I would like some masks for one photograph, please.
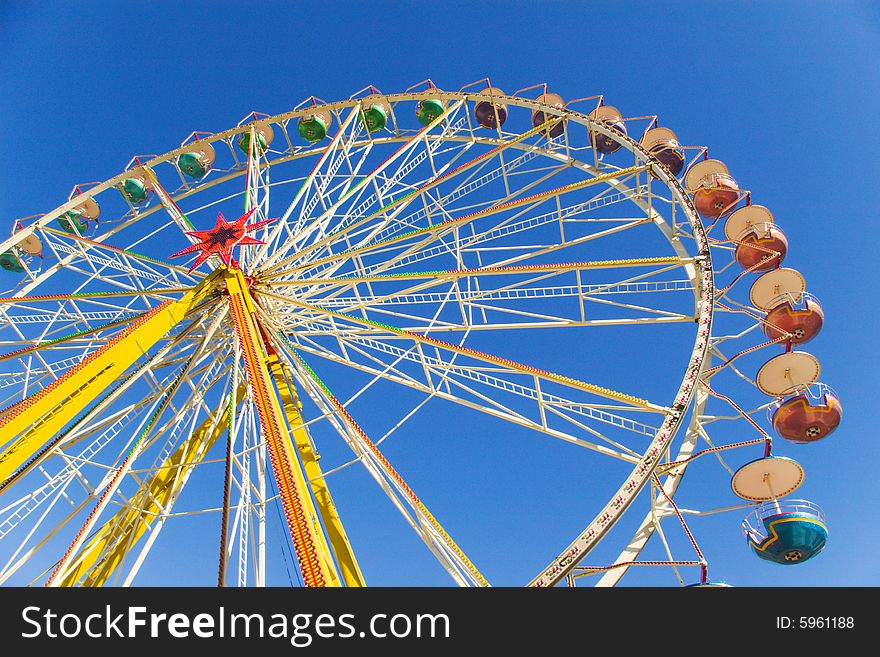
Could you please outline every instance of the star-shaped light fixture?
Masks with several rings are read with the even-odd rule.
[[[198,242],[171,255],[170,257],[182,256],[191,253],[200,252],[190,270],[191,272],[213,255],[217,255],[228,268],[237,264],[232,255],[232,248],[238,245],[248,245],[263,244],[265,243],[246,234],[268,224],[275,219],[269,219],[251,224],[246,224],[256,209],[252,209],[233,222],[227,222],[223,214],[219,212],[215,227],[205,231],[189,231],[185,234],[198,238]]]

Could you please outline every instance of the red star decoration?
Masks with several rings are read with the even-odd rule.
[[[198,238],[198,242],[171,255],[170,257],[182,256],[191,253],[200,252],[190,270],[191,272],[213,255],[217,255],[227,267],[237,264],[232,255],[232,248],[238,245],[246,245],[265,244],[261,241],[250,237],[246,234],[266,225],[275,219],[269,219],[251,224],[245,224],[256,210],[252,209],[233,222],[227,222],[223,214],[219,212],[215,227],[205,231],[189,231],[185,234]]]

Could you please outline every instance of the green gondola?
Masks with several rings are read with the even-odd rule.
[[[424,127],[433,122],[436,118],[442,115],[445,110],[444,105],[441,101],[434,99],[426,99],[419,102],[416,113],[418,120]]]
[[[363,109],[359,118],[361,126],[365,128],[368,132],[376,132],[381,130],[386,126],[387,120],[387,115],[384,108],[375,104],[371,104]]]
[[[298,133],[300,137],[312,143],[318,142],[326,137],[328,128],[324,120],[319,115],[312,115],[301,118],[298,124]]]
[[[250,131],[243,132],[237,141],[238,148],[247,155],[250,155],[251,148]],[[257,145],[256,147],[259,153],[264,153],[268,146],[265,135],[261,131],[256,131],[257,141]]]

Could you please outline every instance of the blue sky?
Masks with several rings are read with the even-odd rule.
[[[0,12],[0,223],[59,206],[74,183],[104,180],[119,172],[133,155],[171,151],[192,129],[216,132],[232,126],[252,109],[276,115],[312,94],[328,100],[345,98],[370,83],[390,93],[429,77],[441,88],[455,89],[487,75],[506,92],[544,81],[565,99],[601,93],[628,115],[655,113],[688,144],[706,144],[776,216],[792,243],[787,265],[800,269],[827,312],[825,329],[807,348],[822,361],[823,379],[839,392],[846,412],[841,428],[823,443],[795,448],[780,444],[779,453],[798,458],[808,469],[808,483],[802,491],[826,509],[831,537],[825,553],[802,568],[775,568],[759,562],[744,550],[735,520],[729,521],[731,546],[718,575],[737,585],[880,585],[880,564],[872,547],[880,540],[876,521],[878,444],[875,433],[878,315],[869,292],[877,282],[878,246],[875,191],[879,147],[880,73],[875,60],[880,38],[880,4],[858,2],[502,2],[246,3],[160,2],[3,2]]]

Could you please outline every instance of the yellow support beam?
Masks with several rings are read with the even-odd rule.
[[[270,357],[262,341],[256,318],[256,310],[244,276],[239,269],[225,270],[225,279],[229,296],[231,314],[246,366],[248,379],[260,422],[261,432],[266,443],[273,471],[294,549],[306,586],[340,586],[341,580],[323,530],[286,424],[284,415],[268,367]]]
[[[147,312],[100,348],[44,388],[11,407],[0,419],[0,449],[0,481],[5,480],[90,403],[163,337],[213,290],[217,274],[208,277],[177,301],[165,301],[151,311]]]
[[[224,400],[225,409],[219,419],[206,418],[185,442],[172,453],[150,479],[144,481],[127,506],[106,522],[82,548],[58,584],[60,586],[75,586],[81,579],[84,586],[103,586],[110,578],[129,552],[168,506],[169,502],[178,496],[192,471],[209,451],[228,425],[230,410],[228,400]],[[235,401],[236,407],[247,393],[244,385],[237,390]]]
[[[286,366],[275,354],[268,359],[268,366],[280,395],[281,401],[313,495],[346,586],[353,587],[364,587],[365,582],[318,462],[320,458],[310,442],[307,430],[302,421],[301,406],[296,392],[290,384]]]

